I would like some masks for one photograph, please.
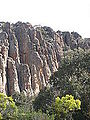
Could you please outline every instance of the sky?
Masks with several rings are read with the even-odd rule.
[[[77,32],[83,36],[81,37],[90,37],[90,0],[0,0],[0,19],[1,23],[2,21],[14,23],[18,21],[26,22],[30,22],[33,25],[37,25],[48,26],[52,28],[56,31],[58,30],[63,31],[73,31]]]

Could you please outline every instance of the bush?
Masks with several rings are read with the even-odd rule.
[[[54,110],[55,108],[55,116],[56,120],[62,119],[66,118],[65,119],[67,118],[67,120],[71,120],[72,118],[72,113],[76,110],[80,110],[81,102],[79,99],[76,99],[76,101],[72,95],[66,95],[66,96],[61,98],[61,99],[58,97],[56,98],[55,103]]]
[[[40,92],[33,103],[33,106],[36,111],[41,110],[42,110],[42,112],[46,113],[47,111],[48,110],[52,108],[50,108],[54,100],[54,95],[53,91],[49,88],[45,88],[45,89],[40,91]]]
[[[44,113],[42,113],[42,111],[35,112],[35,111],[32,112],[28,111],[24,111],[21,109],[19,109],[18,116],[17,115],[18,120],[54,120],[54,117]]]
[[[70,94],[74,96],[75,98],[79,98],[80,99],[82,103],[81,106],[81,110],[80,112],[76,112],[76,116],[74,113],[74,120],[80,119],[81,118],[83,120],[90,120],[90,50],[85,50],[85,51],[81,49],[77,49],[79,50],[70,51],[66,52],[66,53],[63,59],[61,59],[60,66],[57,72],[54,73],[51,77],[50,82],[54,90],[57,92],[59,91],[58,97],[59,96],[61,97],[67,95],[65,94]]]
[[[3,119],[1,118],[6,119],[10,119],[16,116],[17,114],[17,108],[14,101],[13,101],[12,97],[7,97],[7,95],[5,95],[2,93],[0,93],[0,119]]]
[[[49,114],[44,113],[39,109],[36,110],[38,111],[34,111],[32,102],[34,98],[35,97],[32,98],[24,95],[24,93],[14,93],[12,96],[14,100],[16,105],[17,105],[18,111],[17,117],[16,115],[17,120],[54,120],[53,117],[54,116],[50,116]],[[39,106],[39,103],[38,104]]]

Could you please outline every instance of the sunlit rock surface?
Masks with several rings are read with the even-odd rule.
[[[2,92],[6,94],[11,95],[15,92],[23,92],[27,95],[31,96],[33,95],[37,95],[41,89],[43,89],[48,83],[48,81],[52,73],[53,74],[57,70],[60,64],[60,60],[63,55],[63,51],[66,49],[73,49],[79,47],[89,49],[90,47],[90,39],[88,38],[82,39],[82,38],[78,33],[74,32],[71,32],[73,33],[57,31],[58,32],[52,31],[54,30],[49,27],[45,26],[44,27],[40,26],[33,26],[29,23],[27,23],[17,22],[16,24],[12,24],[3,22],[0,22],[0,92]]]

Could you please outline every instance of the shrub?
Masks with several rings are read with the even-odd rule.
[[[76,110],[80,110],[81,102],[79,99],[76,99],[76,101],[72,95],[66,95],[66,96],[61,98],[61,100],[58,96],[55,101],[55,107],[54,105],[55,109],[54,107],[55,111],[55,117],[57,120],[66,118],[70,120],[71,118],[72,120],[72,113]]]
[[[33,106],[36,111],[41,110],[42,110],[42,112],[46,113],[47,111],[48,110],[52,108],[50,108],[54,100],[54,95],[53,91],[49,88],[45,88],[45,89],[40,91],[40,92],[36,98],[33,102]]]
[[[1,118],[5,119],[14,118],[12,117],[16,116],[17,112],[17,108],[14,101],[13,101],[12,97],[7,97],[7,95],[5,95],[2,93],[0,93],[0,119],[3,119]]]
[[[54,120],[54,117],[49,115],[50,114],[41,113],[43,112],[39,110],[38,112],[34,111],[32,112],[28,111],[24,111],[21,109],[19,109],[18,115],[17,119],[18,117],[18,120]]]

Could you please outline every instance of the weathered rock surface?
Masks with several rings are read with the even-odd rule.
[[[71,49],[73,50],[74,49],[79,47],[83,49],[90,49],[90,38],[87,38],[83,39],[81,35],[80,35],[76,32],[70,32],[72,33],[68,32],[64,32],[58,31],[58,32],[63,38],[64,43],[65,47],[66,50]]]
[[[19,86],[18,83],[18,79],[17,72],[15,64],[15,62],[12,58],[8,57],[7,62],[7,83],[8,87],[7,85],[7,91],[9,95],[11,95],[15,92],[20,92]]]
[[[60,60],[63,55],[63,51],[66,46],[66,49],[70,48],[73,49],[79,47],[89,49],[90,47],[90,39],[82,39],[82,38],[78,33],[74,32],[71,33],[67,32],[63,32],[57,31],[59,32],[52,31],[54,30],[49,27],[33,26],[29,23],[16,22],[18,23],[14,24],[13,24],[2,22],[0,24],[0,92],[4,92],[6,94],[11,95],[15,92],[24,92],[25,94],[30,96],[35,95],[39,93],[40,89],[43,89],[48,83],[48,81],[52,73],[53,74],[57,70],[60,64]]]

